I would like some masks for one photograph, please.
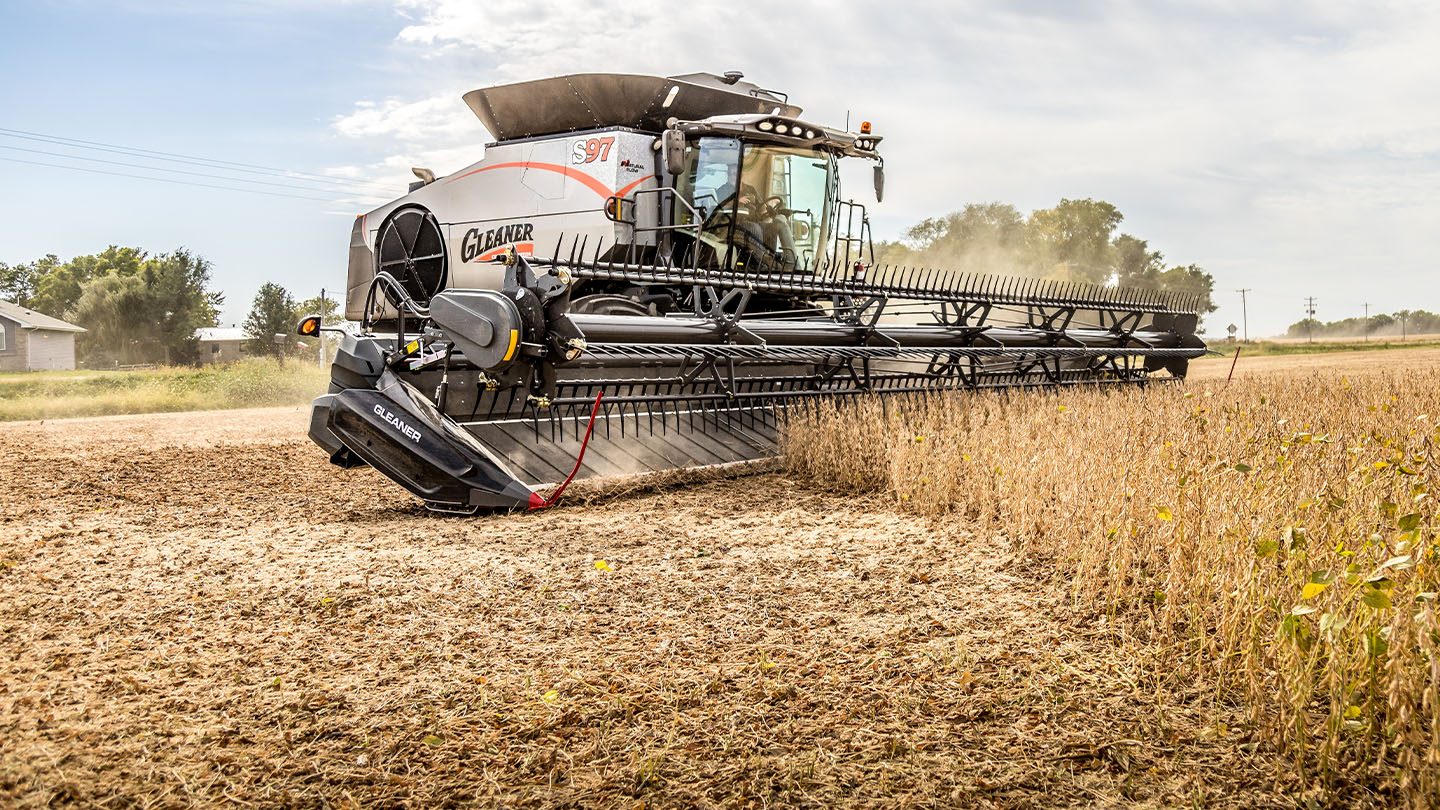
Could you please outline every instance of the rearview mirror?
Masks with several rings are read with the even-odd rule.
[[[316,335],[320,332],[322,323],[322,317],[316,313],[305,317],[300,321],[297,327],[297,334],[301,336],[312,336]]]
[[[661,138],[666,170],[671,176],[677,176],[683,173],[685,165],[685,141],[683,132],[675,129],[667,129],[662,134]]]
[[[877,203],[883,201],[884,177],[884,173],[883,164],[876,164],[873,169],[874,186],[875,196]]]

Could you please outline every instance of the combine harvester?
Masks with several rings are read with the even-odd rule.
[[[883,164],[868,121],[854,134],[807,122],[786,98],[729,74],[672,77],[586,73],[472,91],[464,99],[495,138],[481,161],[443,178],[421,168],[407,195],[356,219],[351,241],[345,317],[360,324],[360,335],[346,335],[333,365],[331,391],[315,400],[309,435],[342,468],[370,464],[439,511],[545,507],[554,502],[537,491],[570,478],[729,464],[773,456],[786,412],[817,399],[988,389],[1127,384],[1184,376],[1189,359],[1202,355],[1195,298],[1120,288],[873,266],[866,208],[841,196],[837,164],[843,159],[872,160],[876,201],[883,195]],[[313,315],[299,326],[305,336],[322,329]]]

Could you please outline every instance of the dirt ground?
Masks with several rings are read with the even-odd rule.
[[[1235,736],[1242,718],[1215,711],[1210,695],[1157,693],[1143,674],[1144,646],[1116,637],[1103,616],[1077,614],[1043,568],[1013,554],[1005,540],[804,488],[777,472],[660,491],[592,490],[549,512],[470,518],[435,517],[371,470],[338,471],[303,436],[306,410],[288,408],[0,424],[0,805],[15,807],[439,807],[456,805],[558,807],[816,807],[1289,806],[1281,763]]]

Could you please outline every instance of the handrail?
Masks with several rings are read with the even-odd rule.
[[[631,201],[632,206],[636,205],[636,198],[646,194],[660,196],[669,191],[692,215],[692,225],[670,225],[640,226],[637,219],[627,220],[623,218],[623,208],[624,198],[613,196],[607,199],[605,211],[606,216],[613,221],[631,226],[636,233],[675,230],[693,230],[697,239],[701,229],[700,221],[701,217],[697,209],[672,187],[663,186],[651,189],[641,189],[634,191]],[[608,203],[611,199],[616,201],[615,210],[612,212]],[[657,209],[661,202],[657,198]]]

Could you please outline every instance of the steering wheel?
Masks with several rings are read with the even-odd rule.
[[[784,206],[784,198],[779,195],[772,195],[765,200],[764,205],[764,213],[767,217],[779,214],[788,217],[800,212],[799,210]]]
[[[701,231],[721,226],[728,221],[727,218],[732,218],[736,221],[752,219],[750,207],[736,203],[732,209],[731,204],[737,195],[732,194],[716,204],[705,217],[700,226]],[[769,216],[772,211],[768,208],[763,208],[759,213],[763,216]],[[786,209],[778,209],[782,211]]]
[[[736,198],[736,193],[732,193],[716,203],[709,211],[704,218],[700,225],[701,230],[707,230],[723,216],[728,215],[732,213],[731,203]],[[742,209],[738,212],[742,214],[749,213]]]

